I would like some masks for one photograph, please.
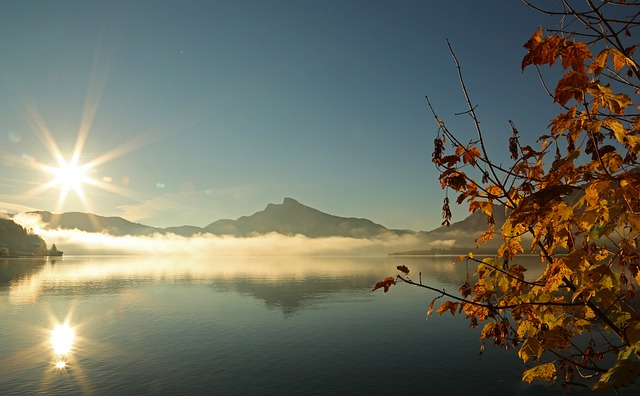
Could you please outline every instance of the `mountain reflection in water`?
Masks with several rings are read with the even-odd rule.
[[[394,286],[389,293],[370,292],[375,282],[396,273],[396,265],[409,266],[413,278],[448,291],[456,291],[474,266],[460,262],[452,265],[453,257],[197,257],[69,257],[60,260],[31,262],[17,260],[0,263],[0,332],[4,338],[0,346],[0,394],[97,394],[104,395],[173,394],[268,395],[295,394],[363,394],[391,392],[395,394],[485,394],[562,395],[560,391],[545,384],[526,384],[519,381],[524,366],[515,353],[488,348],[479,356],[478,330],[469,330],[464,318],[447,316],[424,319],[428,304],[438,294],[406,285]],[[52,362],[50,353],[52,330],[67,322],[74,336],[62,339],[73,344],[69,354]],[[62,336],[72,334],[63,327]]]

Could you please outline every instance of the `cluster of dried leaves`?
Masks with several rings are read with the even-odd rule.
[[[596,390],[628,386],[640,376],[640,303],[636,293],[640,280],[640,252],[637,245],[640,228],[640,106],[634,102],[640,92],[640,70],[633,57],[637,44],[632,42],[634,29],[638,28],[639,3],[627,1],[586,2],[585,10],[578,10],[567,1],[561,0],[561,11],[540,11],[561,17],[559,27],[545,32],[540,27],[523,46],[527,49],[521,68],[560,65],[565,72],[549,95],[564,110],[549,124],[549,133],[538,137],[539,148],[521,144],[519,134],[512,123],[513,134],[507,142],[513,163],[505,167],[492,162],[485,147],[482,133],[453,52],[471,117],[478,133],[478,139],[463,145],[435,113],[438,129],[432,160],[439,170],[442,188],[457,194],[457,204],[468,203],[469,211],[486,213],[488,220],[487,231],[476,240],[479,246],[498,235],[503,242],[494,257],[479,260],[471,254],[457,259],[477,262],[477,271],[459,289],[460,295],[453,295],[412,280],[406,267],[398,267],[400,274],[377,283],[374,289],[383,288],[385,292],[399,281],[426,288],[440,293],[429,306],[429,316],[438,297],[450,298],[437,308],[438,313],[464,314],[472,327],[482,326],[480,338],[506,348],[517,348],[520,359],[535,364],[524,372],[523,380],[560,381],[564,384],[587,383]],[[538,253],[546,268],[539,279],[525,280],[526,267],[518,264],[518,256],[524,253]],[[495,230],[494,210],[506,210],[507,218],[501,229]],[[443,208],[444,226],[450,225],[451,213],[447,197]]]

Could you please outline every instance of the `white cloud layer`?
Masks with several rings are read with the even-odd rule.
[[[303,235],[287,236],[275,233],[248,238],[200,234],[189,238],[170,234],[155,234],[151,236],[114,236],[106,234],[64,229],[47,229],[37,216],[21,214],[15,216],[14,220],[42,237],[49,245],[55,243],[58,249],[64,251],[66,255],[85,254],[155,255],[224,256],[286,256],[309,255],[370,255],[425,248],[425,240],[415,235],[399,236],[392,234],[374,239],[337,237],[317,238],[309,238]]]

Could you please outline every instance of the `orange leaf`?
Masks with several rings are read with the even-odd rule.
[[[429,306],[428,311],[426,317],[427,320],[430,317],[428,316],[432,316],[433,312],[434,305],[436,301],[437,300],[443,296],[439,296],[435,298],[431,301],[431,302]]]
[[[575,71],[579,72],[583,72],[584,68],[584,63],[586,59],[593,58],[591,54],[585,43],[581,42],[567,42],[567,46],[562,56],[562,64],[565,69],[571,67]]]
[[[457,310],[459,303],[448,301],[446,301],[439,307],[437,311],[439,315],[441,315],[446,312],[450,311],[452,315],[455,315],[455,311]]]
[[[563,106],[571,99],[575,99],[579,102],[583,101],[585,92],[589,83],[589,78],[586,74],[573,71],[568,71],[558,83],[555,90],[554,100]]]
[[[528,51],[522,61],[522,71],[530,64],[540,65],[545,64],[552,65],[560,54],[561,47],[566,41],[556,36],[547,37],[542,40],[542,29],[540,26],[535,34],[533,34],[529,40],[524,46]]]
[[[619,71],[626,63],[627,57],[622,53],[616,49],[611,48],[613,49],[609,50],[611,51],[615,71]]]
[[[609,54],[609,49],[605,49],[598,53],[598,54],[595,59],[590,66],[588,70],[589,73],[592,73],[596,75],[596,76],[599,75],[604,68]]]
[[[388,277],[383,280],[378,282],[377,282],[372,291],[374,291],[378,289],[383,288],[385,293],[388,291],[391,286],[396,284],[395,278],[391,277]]]
[[[470,163],[470,164],[475,166],[476,162],[475,158],[479,158],[482,156],[481,155],[479,151],[476,147],[470,147],[465,153],[463,157],[463,162],[466,163]]]
[[[614,94],[610,85],[602,85],[597,82],[593,83],[589,84],[587,90],[594,98],[592,113],[593,112],[597,111],[598,107],[601,106],[608,109],[615,114],[623,114],[626,107],[633,105],[632,100],[624,93]]]

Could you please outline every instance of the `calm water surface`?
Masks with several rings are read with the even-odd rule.
[[[524,366],[515,353],[498,350],[488,345],[482,357],[479,353],[478,331],[470,330],[462,318],[448,316],[424,318],[433,293],[404,285],[396,286],[388,293],[370,292],[373,283],[395,273],[395,266],[405,264],[435,287],[456,291],[465,278],[465,264],[451,264],[452,258],[337,257],[299,258],[194,258],[102,257],[70,256],[56,261],[34,260],[0,260],[0,395],[59,394],[131,395],[196,394],[229,395],[391,394],[560,395],[564,393],[543,384],[526,384],[519,381]],[[71,352],[57,353],[52,342],[52,330],[66,322],[74,333],[67,337]]]

